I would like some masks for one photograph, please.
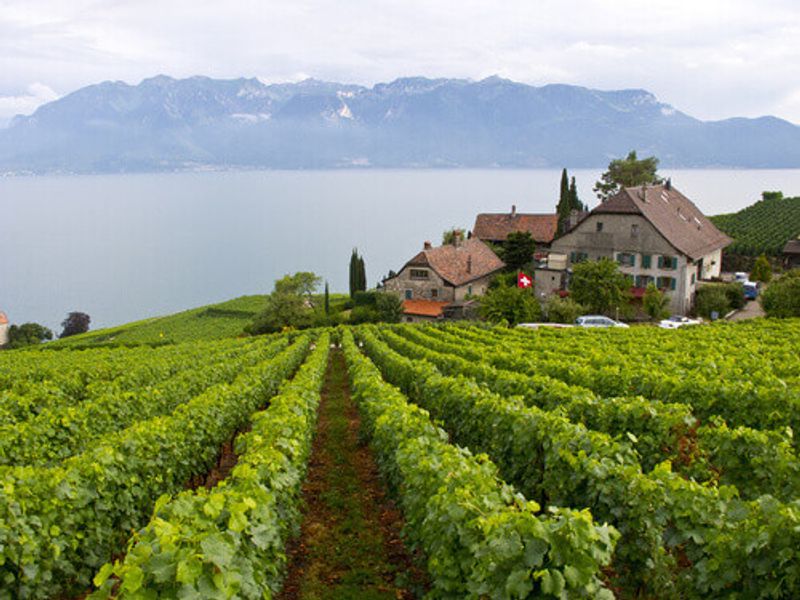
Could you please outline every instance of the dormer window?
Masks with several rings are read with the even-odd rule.
[[[423,279],[427,280],[429,277],[429,271],[425,269],[410,269],[410,279]]]

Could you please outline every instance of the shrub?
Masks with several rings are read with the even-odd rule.
[[[511,326],[524,322],[537,320],[541,318],[541,308],[538,302],[534,297],[530,289],[513,287],[498,287],[488,292],[480,301],[479,313],[485,319],[494,323],[506,323]]]
[[[571,298],[561,298],[557,296],[551,296],[546,303],[546,310],[548,321],[555,323],[573,323],[578,317],[587,312],[585,307]]]
[[[725,285],[706,285],[699,288],[696,295],[696,302],[695,306],[697,314],[705,318],[711,318],[713,312],[717,313],[718,317],[722,317],[729,312],[731,308],[730,299]]]
[[[768,317],[783,318],[800,317],[800,269],[796,269],[791,271],[772,283],[763,293],[761,297],[761,303]]]

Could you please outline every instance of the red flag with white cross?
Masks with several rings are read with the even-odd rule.
[[[519,288],[530,288],[532,285],[532,280],[527,274],[520,272],[518,275],[518,279],[517,284]]]

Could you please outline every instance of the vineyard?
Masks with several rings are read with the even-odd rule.
[[[308,529],[306,477],[328,464],[313,457],[332,372],[340,373],[381,480],[402,519],[402,542],[425,576],[414,595],[442,598],[800,598],[800,447],[793,433],[800,430],[800,321],[757,321],[667,331],[649,327],[609,331],[557,330],[523,331],[467,325],[374,325],[175,344],[3,352],[0,361],[0,598],[296,598],[282,589],[286,578],[297,581]],[[367,596],[331,593],[326,597],[412,598],[379,585]]]
[[[711,217],[712,222],[721,230],[733,238],[734,242],[726,249],[726,253],[755,256],[762,254],[771,255],[779,255],[787,242],[800,236],[800,197],[790,197],[762,200],[736,213],[720,215]]]

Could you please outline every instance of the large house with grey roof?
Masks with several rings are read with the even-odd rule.
[[[485,294],[492,277],[504,268],[505,264],[485,243],[476,238],[464,241],[458,237],[454,243],[433,248],[430,242],[425,242],[423,250],[408,261],[397,274],[383,281],[385,291],[399,295],[403,301],[404,318],[407,322],[432,320],[442,318],[449,306],[462,303],[471,297]]]
[[[635,294],[641,294],[651,281],[670,296],[670,309],[677,314],[685,314],[691,310],[698,282],[721,274],[722,250],[733,241],[713,225],[701,212],[693,202],[667,182],[662,185],[631,187],[625,188],[595,208],[571,230],[552,242],[547,267],[535,273],[537,294],[545,294],[555,290],[547,287],[550,281],[556,289],[566,278],[558,278],[555,273],[560,270],[569,271],[574,264],[586,260],[596,260],[604,257],[617,261],[622,272],[629,276]]]

